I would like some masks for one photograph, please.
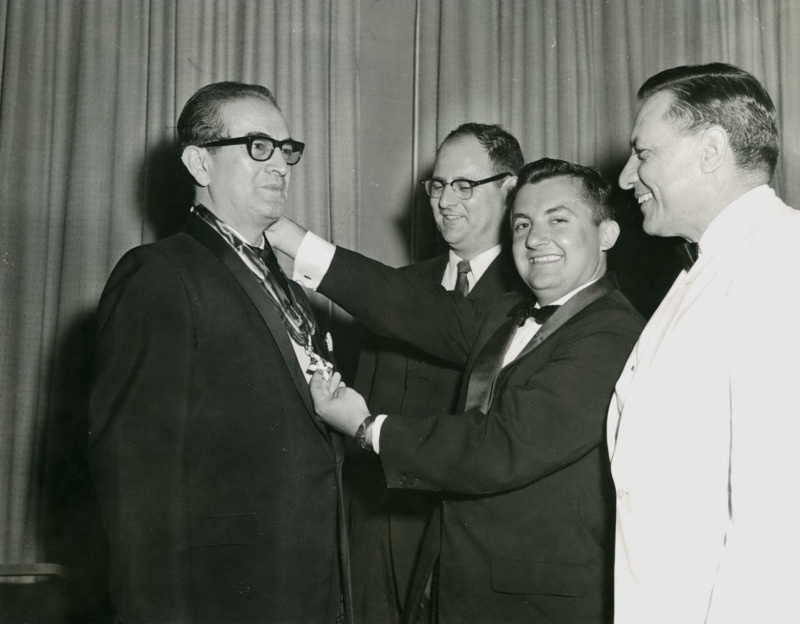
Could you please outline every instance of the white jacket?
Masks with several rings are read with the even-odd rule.
[[[709,225],[700,242],[701,257],[688,273],[682,272],[643,332],[618,380],[608,419],[608,443],[617,494],[615,617],[616,624],[708,624],[800,622],[800,526],[798,522],[800,477],[800,213],[786,206],[768,186],[759,186],[734,201]]]

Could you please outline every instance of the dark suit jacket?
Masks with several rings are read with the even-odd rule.
[[[401,608],[406,601],[412,574],[419,558],[422,539],[429,521],[438,522],[440,497],[435,493],[406,490],[388,490],[378,456],[358,450],[345,461],[345,475],[356,485],[350,509],[351,558],[355,621],[365,623],[399,621]],[[463,367],[437,358],[401,341],[383,337],[375,337],[361,353],[354,387],[365,396],[372,414],[398,414],[410,418],[455,413]],[[518,275],[509,249],[503,249],[502,253],[491,263],[468,295],[469,299],[490,299],[511,291],[525,292],[526,287]],[[433,285],[440,285],[448,260],[448,253],[432,259],[404,267],[400,271],[420,278]],[[420,562],[427,569],[433,561]]]
[[[466,365],[462,400],[488,406],[462,414],[410,419],[390,414],[380,434],[381,459],[389,486],[442,492],[445,498],[442,515],[439,600],[440,622],[560,622],[567,624],[611,621],[614,512],[614,497],[604,440],[606,411],[617,378],[644,322],[608,276],[579,293],[552,316],[514,362],[497,374],[484,375],[492,360],[502,355],[515,327],[506,315],[520,298],[514,294],[492,301],[474,303],[340,248],[319,290],[377,331],[404,339],[439,356]]]
[[[99,304],[95,370],[90,405],[90,463],[110,542],[110,589],[119,619],[125,622],[262,622],[331,623],[335,619],[347,561],[342,539],[341,442],[315,419],[307,385],[278,312],[254,276],[225,241],[197,217],[191,217],[184,233],[132,250],[116,265]]]

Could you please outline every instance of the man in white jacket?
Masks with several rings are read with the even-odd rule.
[[[800,464],[800,228],[800,214],[784,204],[769,186],[779,152],[774,104],[755,77],[731,65],[715,64],[671,68],[648,79],[638,93],[641,104],[631,138],[632,153],[619,179],[622,188],[633,190],[643,212],[645,232],[659,236],[677,236],[699,245],[699,257],[681,273],[641,335],[617,383],[609,411],[608,440],[617,495],[615,587],[615,621],[619,624],[770,623],[800,621],[800,603],[795,596],[800,583],[800,531],[798,527]]]

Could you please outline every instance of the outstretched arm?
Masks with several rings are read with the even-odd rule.
[[[319,291],[344,308],[376,333],[402,339],[440,358],[460,364],[465,363],[482,322],[483,309],[456,293],[451,293],[421,277],[407,274],[360,255],[334,246],[286,218],[279,218],[266,232],[271,245],[295,258],[293,279],[309,289],[317,290],[323,281],[328,285]]]

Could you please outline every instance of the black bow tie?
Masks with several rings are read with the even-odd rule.
[[[538,307],[538,303],[531,301],[523,301],[512,309],[509,316],[514,318],[517,323],[520,327],[524,324],[527,318],[532,317],[537,324],[541,325],[561,306],[555,305],[549,305]]]
[[[677,250],[678,255],[682,263],[683,268],[688,272],[699,257],[699,245],[695,242],[686,242],[678,245]]]

